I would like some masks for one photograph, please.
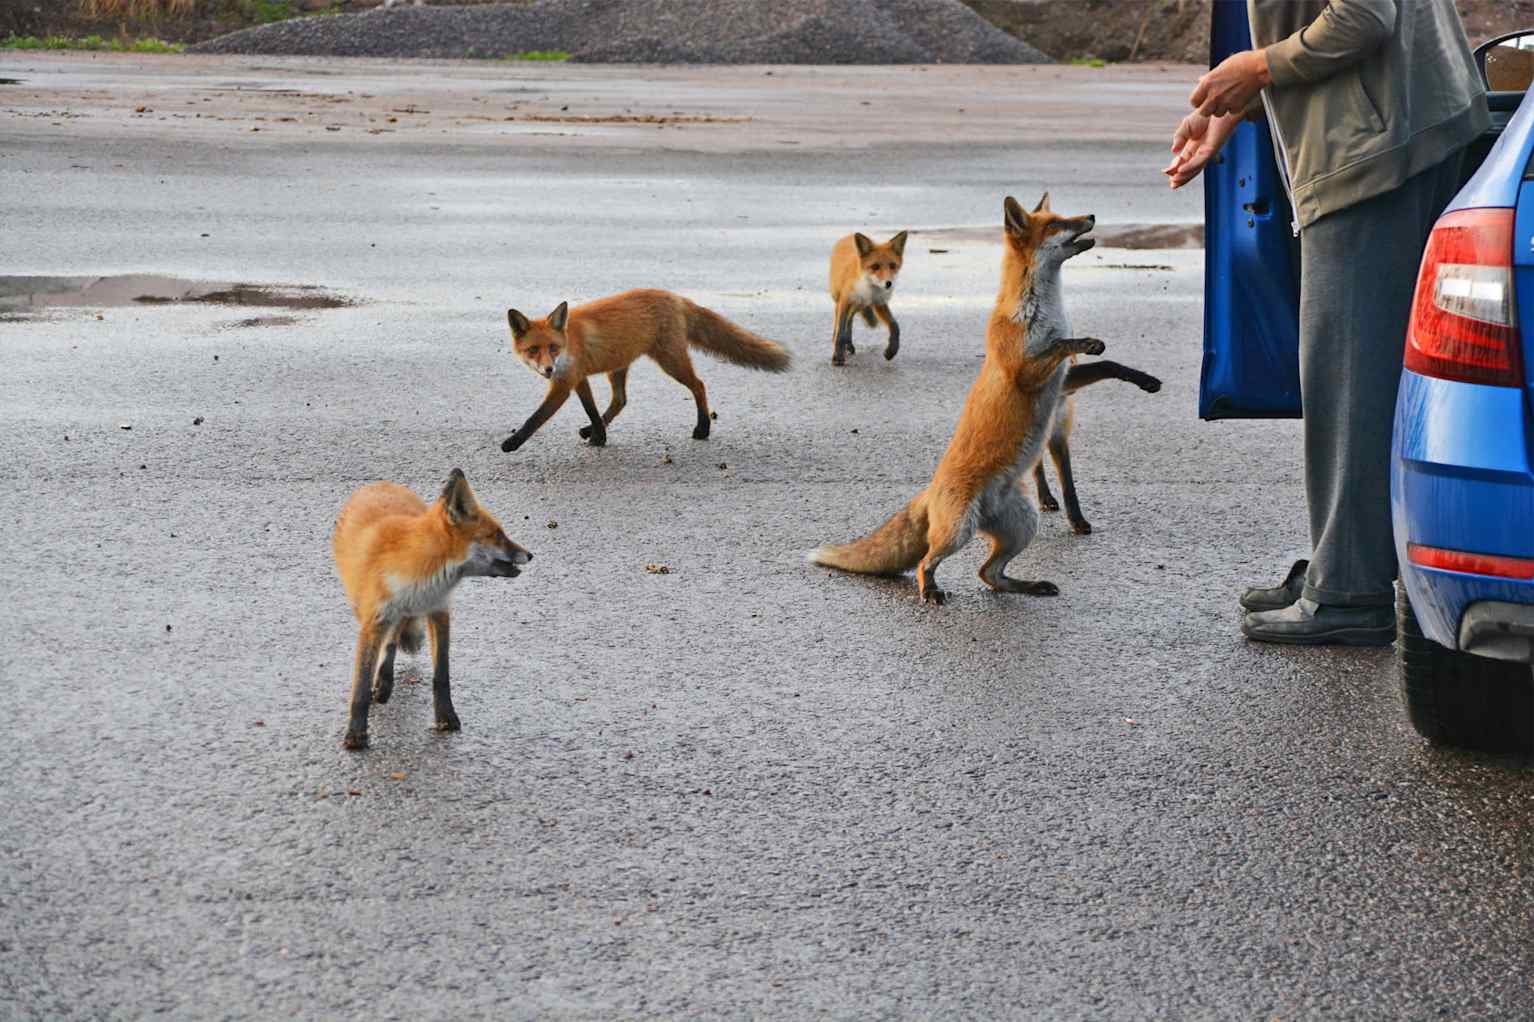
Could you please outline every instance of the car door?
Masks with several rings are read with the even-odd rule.
[[[1199,413],[1203,419],[1240,418],[1294,418],[1300,416],[1298,341],[1299,247],[1291,226],[1292,216],[1265,122],[1240,124],[1220,155],[1204,170],[1205,246],[1204,348]],[[1211,67],[1235,52],[1252,48],[1245,0],[1216,0],[1212,7]]]

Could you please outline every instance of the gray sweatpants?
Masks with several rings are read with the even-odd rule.
[[[1397,571],[1388,489],[1392,423],[1413,293],[1424,247],[1432,225],[1458,188],[1463,155],[1458,153],[1393,190],[1319,219],[1301,231],[1300,370],[1304,422],[1305,474],[1312,554],[1303,595],[1322,604],[1390,605]]]

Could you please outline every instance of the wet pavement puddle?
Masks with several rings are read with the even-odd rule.
[[[357,304],[350,299],[315,285],[265,284],[189,280],[167,276],[130,274],[98,277],[0,276],[0,312],[16,313],[49,308],[86,307],[97,308],[142,305],[203,304],[310,310],[340,308]],[[282,322],[246,321],[245,325],[286,325]],[[269,320],[291,321],[291,317],[265,317]]]

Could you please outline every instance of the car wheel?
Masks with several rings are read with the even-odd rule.
[[[1491,659],[1447,649],[1422,634],[1404,587],[1397,586],[1398,654],[1401,671],[1401,691],[1408,715],[1416,731],[1432,743],[1494,752],[1524,752],[1534,750],[1534,673],[1528,665]]]

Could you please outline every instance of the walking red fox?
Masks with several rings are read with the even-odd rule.
[[[790,365],[790,355],[782,346],[735,325],[723,317],[680,296],[659,289],[630,290],[571,309],[563,302],[544,319],[533,321],[515,309],[507,310],[516,354],[525,364],[550,381],[544,401],[522,426],[501,444],[502,451],[515,451],[566,402],[572,390],[578,395],[591,423],[579,431],[594,447],[606,444],[606,429],[626,405],[626,379],[631,363],[647,354],[665,373],[692,391],[698,415],[692,437],[705,440],[710,434],[710,416],[705,387],[694,371],[688,349],[693,346],[739,366],[783,373]],[[608,409],[599,415],[587,377],[606,372],[613,390]]]
[[[877,244],[860,232],[840,238],[833,248],[829,273],[830,295],[836,307],[832,365],[845,365],[845,355],[856,353],[852,338],[854,317],[861,315],[867,325],[874,328],[880,320],[888,327],[888,340],[884,355],[887,360],[893,359],[900,348],[900,329],[888,306],[903,260],[907,231],[902,231],[883,244]]]
[[[439,498],[429,507],[409,489],[391,482],[375,482],[354,492],[339,514],[333,540],[337,569],[359,624],[348,728],[343,743],[349,749],[367,748],[369,702],[386,703],[392,694],[394,661],[397,647],[414,654],[421,646],[423,618],[428,624],[432,648],[435,725],[438,731],[457,731],[461,727],[451,700],[448,657],[451,593],[460,581],[467,576],[516,577],[533,555],[507,537],[497,520],[480,505],[461,470],[454,468]]]
[[[935,573],[940,563],[966,545],[977,530],[991,539],[991,553],[979,571],[980,579],[994,591],[1048,596],[1059,593],[1053,582],[1013,579],[1004,569],[1033,540],[1040,512],[1022,486],[1037,465],[1050,434],[1062,395],[1125,371],[1114,363],[1098,362],[1068,368],[1067,361],[1080,354],[1098,355],[1105,349],[1100,339],[1071,337],[1059,279],[1064,261],[1093,247],[1094,216],[1067,218],[1050,212],[1047,192],[1031,215],[1011,196],[1004,199],[1004,252],[1000,291],[987,329],[987,351],[980,373],[969,393],[955,433],[928,487],[872,534],[847,545],[820,547],[809,555],[814,563],[862,574],[896,574],[917,566],[920,599],[942,604],[946,595],[936,586]]]

